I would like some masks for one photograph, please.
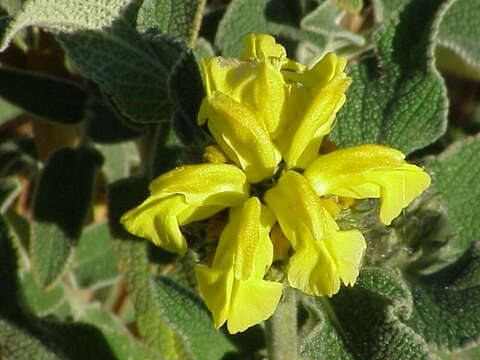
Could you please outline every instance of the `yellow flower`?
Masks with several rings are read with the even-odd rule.
[[[273,214],[265,205],[261,204],[258,198],[252,197],[244,203],[243,207],[238,207],[230,209],[230,220],[223,232],[211,267],[197,266],[195,270],[201,292],[208,308],[212,311],[216,327],[220,327],[226,320],[229,333],[235,333],[241,331],[270,317],[274,311],[282,293],[282,283],[262,280],[273,261],[273,247],[269,237],[270,230],[275,221]]]
[[[358,199],[381,198],[380,217],[382,223],[389,225],[393,219],[399,215],[401,210],[409,204],[413,199],[421,194],[430,184],[430,176],[420,168],[404,161],[405,155],[399,151],[382,145],[363,145],[342,149],[318,157],[306,170],[304,174],[319,197],[329,194]]]
[[[362,234],[358,231],[340,231],[332,216],[322,203],[304,177],[295,171],[289,171],[282,175],[276,186],[266,192],[265,201],[275,214],[282,230],[296,252],[289,260],[288,277],[290,285],[312,295],[326,295],[330,296],[338,292],[340,287],[340,279],[347,285],[353,285],[357,277],[360,263],[366,245]]]
[[[155,244],[169,251],[183,255],[188,247],[179,227],[181,225],[185,225],[193,221],[205,219],[227,207],[240,205],[248,198],[249,186],[244,173],[233,165],[221,164],[200,164],[180,167],[160,176],[150,184],[150,196],[140,205],[124,214],[120,221],[127,230],[137,236],[152,240]]]
[[[198,116],[198,125],[206,124],[217,144],[206,148],[204,159],[210,163],[180,167],[157,178],[150,185],[151,194],[142,204],[126,213],[121,220],[126,229],[136,235],[150,239],[156,244],[170,251],[183,254],[188,247],[179,226],[209,217],[226,208],[230,208],[228,223],[222,232],[211,264],[197,265],[195,271],[200,291],[213,316],[216,328],[226,323],[230,333],[239,332],[270,317],[280,300],[283,284],[264,279],[275,258],[287,263],[288,284],[309,294],[330,296],[338,292],[342,283],[348,286],[356,282],[366,244],[359,230],[342,231],[334,219],[347,199],[380,198],[380,220],[387,225],[417,196],[430,185],[430,177],[420,168],[405,162],[405,156],[397,150],[380,145],[364,145],[318,154],[323,139],[332,129],[336,114],[345,102],[345,92],[351,81],[344,72],[346,60],[328,52],[311,70],[287,58],[285,50],[271,35],[257,35],[246,36],[244,52],[240,59],[217,57],[202,61],[201,68],[206,91]]]

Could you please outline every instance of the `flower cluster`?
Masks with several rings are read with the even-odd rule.
[[[179,226],[205,219],[229,207],[229,222],[221,233],[213,259],[208,265],[196,265],[196,275],[201,293],[218,327],[226,322],[231,333],[241,331],[270,317],[280,300],[283,284],[266,280],[265,276],[276,256],[283,256],[287,264],[288,284],[308,294],[330,296],[338,292],[341,284],[353,285],[356,280],[366,244],[359,230],[342,231],[335,220],[345,199],[380,198],[380,221],[387,225],[417,196],[430,185],[430,177],[420,168],[406,162],[401,151],[378,145],[363,145],[327,152],[320,151],[322,141],[332,128],[336,114],[345,102],[345,92],[352,80],[343,72],[347,61],[330,52],[310,69],[287,58],[285,49],[269,35],[251,35],[245,38],[245,49],[240,59],[215,57],[202,61],[201,68],[207,94],[198,115],[198,125],[206,124],[217,144],[206,149],[208,163],[179,167],[155,179],[150,186],[151,195],[140,205],[126,213],[121,220],[126,229],[135,235],[150,239],[168,251],[184,254],[188,247]],[[292,248],[285,252],[285,242]]]

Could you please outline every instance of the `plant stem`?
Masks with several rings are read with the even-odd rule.
[[[276,311],[266,323],[266,338],[269,360],[299,360],[297,339],[297,307],[296,294],[294,289],[287,286],[284,289],[283,297],[277,307]]]

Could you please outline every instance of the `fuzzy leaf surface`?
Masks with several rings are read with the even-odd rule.
[[[347,93],[347,102],[337,117],[337,123],[332,134],[333,139],[343,147],[369,143],[383,144],[399,149],[408,154],[433,142],[445,132],[446,126],[447,101],[445,87],[442,79],[432,64],[432,46],[438,26],[438,20],[446,9],[449,2],[430,0],[415,0],[404,7],[398,16],[391,17],[379,30],[374,37],[377,55],[359,62],[350,67],[349,74],[354,81]]]
[[[21,189],[21,185],[19,181],[15,178],[4,178],[0,180],[0,213],[5,212],[19,193],[20,193]]]
[[[0,96],[31,114],[56,122],[66,124],[72,124],[80,122],[84,119],[87,95],[80,87],[73,83],[68,81],[58,79],[48,76],[20,70],[0,67]]]
[[[22,110],[9,102],[5,100],[0,98],[0,125],[14,118],[22,113]]]
[[[427,276],[410,285],[414,301],[412,316],[406,322],[415,332],[423,337],[428,343],[441,350],[456,351],[476,343],[480,340],[480,315],[478,311],[480,304],[480,242],[475,242],[469,250],[455,263],[432,275]]]
[[[463,253],[471,244],[472,240],[480,240],[480,223],[478,215],[478,205],[480,201],[480,184],[478,180],[480,173],[480,165],[478,161],[478,155],[480,151],[480,140],[478,136],[451,145],[445,152],[426,164],[428,172],[433,176],[432,186],[429,191],[433,196],[438,197],[440,201],[446,208],[446,217],[451,230],[449,247],[458,253]]]
[[[445,14],[440,26],[437,42],[441,45],[451,49],[471,65],[480,66],[480,27],[479,23],[480,13],[480,2],[468,0],[456,0]]]
[[[322,49],[326,46],[326,40],[321,35],[299,30],[297,26],[300,16],[300,11],[295,2],[288,2],[281,0],[233,0],[229,5],[219,25],[215,40],[215,44],[224,56],[240,57],[243,47],[243,39],[247,34],[256,33],[264,33],[273,35],[283,45],[287,47],[288,53],[292,56],[300,42],[305,41],[310,42],[312,46]]]
[[[22,296],[26,305],[31,312],[37,316],[45,316],[53,312],[63,304],[65,300],[65,293],[63,288],[60,284],[49,291],[42,290],[35,281],[31,273],[24,273],[20,281]]]
[[[154,27],[162,32],[175,35],[187,42],[189,45],[193,45],[196,39],[200,25],[202,14],[205,4],[205,0],[144,0],[142,6],[139,11],[137,23],[137,27],[142,30],[146,30]]]
[[[64,148],[57,151],[50,157],[41,174],[35,193],[33,205],[33,222],[30,249],[34,276],[40,286],[46,288],[52,287],[65,272],[73,254],[73,248],[80,235],[92,201],[95,175],[103,160],[101,156],[96,150],[88,148]]]
[[[119,223],[120,217],[127,211],[141,203],[148,195],[148,182],[143,178],[130,177],[130,178],[120,180],[110,185],[109,190],[109,216],[110,227],[115,240],[114,245],[119,261],[121,271],[125,273],[129,294],[135,310],[136,325],[141,336],[146,345],[158,354],[161,358],[177,360],[190,359],[186,354],[180,338],[171,330],[162,315],[158,302],[154,299],[155,293],[151,283],[148,256],[148,244],[146,240],[135,237],[127,232]]]
[[[139,34],[135,28],[135,22],[139,2],[128,0],[89,0],[81,1],[59,0],[29,0],[8,25],[2,40],[1,50],[4,50],[14,35],[20,30],[29,26],[39,26],[58,35],[73,65],[82,75],[95,81],[105,93],[111,97],[121,113],[135,122],[157,122],[168,107],[166,81],[171,67],[185,46],[171,37]]]
[[[63,360],[63,359],[47,348],[41,341],[30,334],[24,329],[6,321],[0,318],[0,352],[2,360],[29,360],[33,359],[44,360]]]
[[[330,45],[336,39],[342,39],[357,45],[364,45],[365,40],[362,36],[349,31],[340,25],[341,18],[345,15],[345,11],[331,1],[325,1],[317,7],[317,8],[302,19],[301,24],[302,28],[324,36],[329,41]],[[347,4],[341,4],[345,6],[350,6]],[[337,3],[341,3],[341,1],[337,1]],[[358,6],[354,4],[349,5]]]
[[[142,360],[157,359],[156,355],[143,344],[132,336],[121,322],[120,320],[110,313],[102,310],[98,304],[90,305],[80,311],[80,315],[77,320],[91,324],[96,326],[101,332],[113,353],[116,360]]]
[[[365,268],[361,272],[358,282],[353,288],[345,288],[332,298],[323,300],[310,298],[312,309],[317,315],[320,321],[316,328],[307,336],[301,348],[301,353],[305,359],[339,359],[343,360],[364,359],[431,359],[427,345],[414,331],[403,323],[401,319],[408,316],[411,311],[411,297],[409,291],[399,273],[388,269],[372,268]]]
[[[221,360],[228,352],[234,352],[235,348],[230,344],[222,333],[213,327],[213,322],[209,312],[199,297],[172,280],[165,277],[158,277],[154,279],[155,297],[159,304],[163,315],[166,320],[178,335],[183,339],[187,346],[187,350],[195,360]]]
[[[103,222],[91,226],[85,229],[77,247],[72,271],[75,277],[77,284],[82,288],[102,286],[112,282],[118,276],[117,265],[117,260],[113,249],[112,242],[107,224]]]

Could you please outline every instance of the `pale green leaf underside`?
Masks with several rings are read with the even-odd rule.
[[[121,322],[120,320],[113,315],[101,309],[98,304],[94,304],[87,307],[80,309],[77,321],[84,322],[96,326],[101,332],[109,346],[109,347],[117,360],[153,360],[158,358],[158,354],[155,353],[148,348],[141,342],[135,339]]]
[[[330,1],[325,1],[313,11],[303,18],[301,22],[302,28],[325,36],[330,44],[336,39],[344,39],[353,44],[360,46],[365,43],[365,39],[360,35],[349,31],[340,25],[340,20],[346,14],[343,10]]]
[[[441,45],[450,48],[464,59],[467,63],[480,67],[480,2],[473,0],[456,0],[451,7],[446,13],[440,26],[437,42]]]
[[[380,22],[388,18],[388,17],[402,6],[413,0],[372,0],[374,8],[375,21]]]
[[[107,224],[104,222],[86,228],[79,241],[72,270],[78,286],[82,288],[104,286],[114,281],[118,275],[117,266],[117,260],[113,248],[109,230]]]

